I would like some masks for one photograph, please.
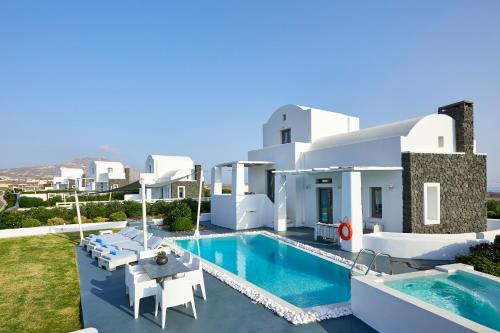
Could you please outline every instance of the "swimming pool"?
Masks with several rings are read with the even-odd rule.
[[[500,330],[500,284],[494,282],[489,279],[463,271],[459,270],[451,274],[445,273],[428,276],[397,280],[385,281],[384,284],[389,287],[453,313],[493,329]]]
[[[324,305],[346,302],[350,300],[350,281],[348,268],[297,248],[282,241],[260,234],[243,234],[239,235],[208,238],[175,240],[176,245],[220,267],[299,308],[306,308]]]

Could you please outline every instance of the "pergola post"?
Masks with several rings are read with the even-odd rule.
[[[274,230],[279,232],[287,230],[287,219],[286,196],[286,176],[282,174],[275,174],[275,193],[274,200],[275,198],[274,207]]]
[[[349,219],[352,229],[352,238],[347,241],[341,240],[341,249],[350,252],[359,252],[362,247],[363,233],[362,208],[361,189],[361,173],[358,171],[347,171],[342,173],[342,216]]]
[[[245,165],[240,163],[234,163],[232,166],[232,194],[235,195],[243,195],[245,194],[245,190],[244,173]]]
[[[222,172],[221,167],[216,166],[212,168],[211,177],[211,195],[221,195],[222,193]]]

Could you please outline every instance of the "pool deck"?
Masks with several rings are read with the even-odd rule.
[[[97,267],[96,262],[82,248],[76,247],[77,259],[80,278],[82,317],[83,327],[95,327],[101,332],[250,332],[376,332],[353,315],[305,325],[296,326],[283,319],[261,305],[253,303],[250,299],[208,274],[204,274],[207,294],[207,301],[195,296],[198,319],[194,320],[190,310],[183,307],[177,307],[167,310],[166,330],[162,330],[160,324],[160,316],[154,318],[154,301],[152,297],[141,300],[139,319],[135,320],[133,316],[133,309],[128,306],[128,297],[125,293],[124,278],[124,267],[120,268],[112,273]],[[311,230],[306,228],[292,228],[283,235],[296,240],[348,258],[353,258],[351,254],[339,250],[337,246],[324,242],[314,242]],[[397,273],[413,271],[415,263],[399,261],[394,268]],[[201,233],[222,233],[227,231],[209,227]],[[156,234],[165,237],[174,235],[161,230],[151,230]],[[423,266],[432,265],[432,263],[416,263]]]

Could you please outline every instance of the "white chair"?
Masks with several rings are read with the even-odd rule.
[[[166,309],[174,306],[191,304],[194,318],[196,319],[197,317],[191,282],[187,277],[177,278],[178,279],[166,280],[163,283],[163,287],[160,285],[157,286],[155,300],[155,317],[158,313],[158,306],[161,306],[162,318],[162,329],[165,329],[166,313]]]
[[[184,265],[188,265],[192,263],[193,257],[190,252],[185,251],[180,257],[179,259]]]
[[[140,300],[143,298],[156,295],[157,284],[156,280],[150,279],[146,273],[138,273],[131,276],[131,281],[129,291],[129,296],[130,306],[134,306],[134,318],[138,319]]]
[[[126,294],[130,294],[129,293],[130,286],[133,281],[134,275],[136,275],[144,272],[143,268],[139,265],[135,265],[127,264],[125,266],[125,283],[126,291],[125,289]]]
[[[196,257],[194,257],[192,263],[187,265],[186,265],[192,270],[184,274],[187,276],[190,281],[193,289],[193,291],[197,289],[198,286],[200,286],[202,293],[203,299],[206,300],[206,294],[204,282],[203,272],[200,259]]]

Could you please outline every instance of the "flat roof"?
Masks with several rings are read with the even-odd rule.
[[[239,161],[234,161],[217,164],[216,167],[230,167],[234,164],[242,164],[245,166],[253,166],[266,165],[270,165],[274,164],[274,162],[266,161],[245,161],[237,160]]]
[[[279,174],[292,174],[290,175],[307,174],[323,173],[334,172],[338,172],[361,171],[402,171],[403,169],[402,167],[398,166],[389,167],[385,166],[333,166],[329,167],[319,168],[306,169],[284,170],[277,170],[272,173]]]

